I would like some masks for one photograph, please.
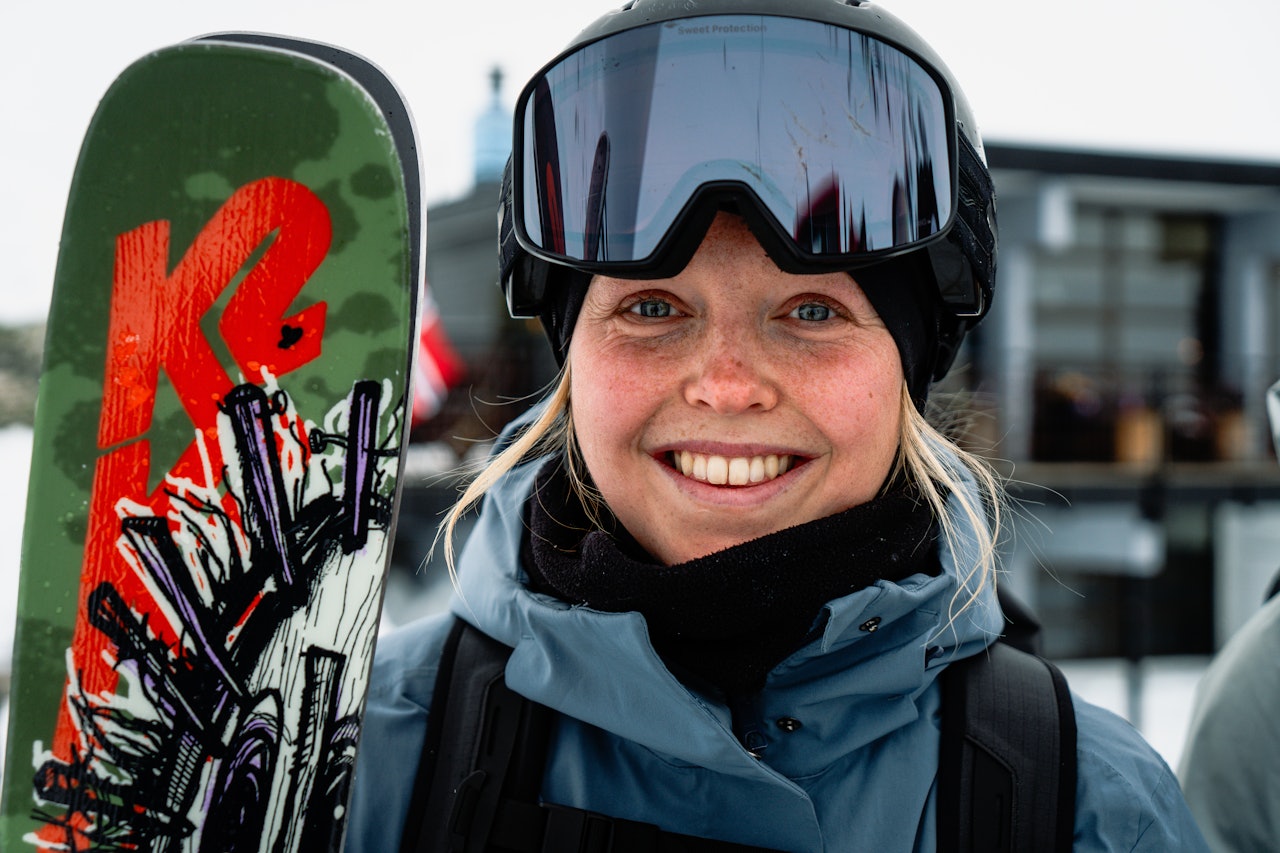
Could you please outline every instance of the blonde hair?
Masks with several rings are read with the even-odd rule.
[[[900,397],[901,421],[898,452],[891,481],[904,474],[930,507],[939,524],[943,538],[957,562],[960,585],[952,601],[952,620],[975,600],[988,583],[995,584],[998,540],[1003,518],[1004,490],[996,473],[985,460],[963,449],[931,424],[917,409],[904,381]],[[593,520],[598,520],[603,498],[588,483],[574,435],[570,401],[570,374],[567,362],[543,405],[542,412],[495,455],[483,462],[441,524],[437,537],[445,549],[445,557],[451,576],[456,572],[454,538],[458,523],[502,477],[525,460],[563,452],[570,484]],[[959,525],[948,509],[948,500],[955,500],[967,525]],[[975,555],[968,565],[960,564],[965,555]]]
[[[955,559],[959,585],[951,601],[950,620],[954,619],[977,599],[987,584],[995,585],[997,577],[998,545],[1002,534],[1007,497],[1001,478],[985,459],[965,449],[937,428],[916,408],[904,383],[902,394],[900,440],[895,472],[904,474],[929,505],[940,526],[942,538]],[[948,509],[948,500],[954,500],[966,524],[962,526]],[[945,419],[949,416],[940,410],[935,417]]]
[[[533,422],[523,427],[513,440],[494,455],[482,461],[457,500],[446,514],[432,547],[442,543],[449,574],[456,577],[455,536],[457,526],[464,516],[509,472],[523,461],[564,451],[571,484],[579,494],[584,494],[585,480],[581,475],[582,466],[574,438],[569,401],[570,393],[570,375],[567,361],[542,405],[542,411]],[[595,503],[583,501],[589,506]]]

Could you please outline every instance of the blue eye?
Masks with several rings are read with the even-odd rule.
[[[673,315],[674,309],[670,302],[660,299],[653,298],[642,300],[629,307],[629,312],[648,318],[665,318]]]
[[[796,308],[791,312],[791,316],[801,320],[813,322],[821,322],[830,319],[833,313],[829,306],[818,303],[804,303]]]

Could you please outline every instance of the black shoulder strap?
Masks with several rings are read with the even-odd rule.
[[[984,653],[950,665],[942,674],[942,745],[939,770],[938,817],[938,850],[953,853],[1001,853],[1017,851],[1071,852],[1074,832],[1076,777],[1076,724],[1069,691],[1062,673],[1047,661],[997,641]]]
[[[402,838],[401,853],[483,853],[494,849],[514,853],[779,853],[768,849],[692,837],[664,831],[657,826],[538,802],[550,734],[552,711],[508,689],[503,675],[511,650],[457,618],[442,652],[419,768]]]
[[[451,630],[442,655],[418,773],[401,843],[401,853],[483,853],[488,850],[593,853],[769,853],[766,849],[674,834],[654,826],[560,806],[538,805],[552,712],[506,688],[503,673],[511,650],[458,619]],[[1053,664],[999,642],[984,654],[950,665],[942,674],[943,712],[938,804],[938,850],[947,853],[1070,853],[1073,835],[1075,794],[1075,720],[1065,680]]]
[[[466,853],[485,851],[498,821],[499,804],[503,796],[536,804],[546,756],[550,711],[514,693],[505,685],[504,669],[511,650],[456,617],[442,652],[418,772],[401,843],[401,853],[456,851]]]

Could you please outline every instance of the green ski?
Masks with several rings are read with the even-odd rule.
[[[423,230],[417,158],[409,116],[393,85],[369,62],[330,46],[256,34],[227,33],[159,50],[129,67],[106,92],[83,143],[66,211],[40,385],[23,549],[0,837],[2,850],[287,851],[338,850],[390,551],[409,412]]]

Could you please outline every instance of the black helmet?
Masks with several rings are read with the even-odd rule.
[[[790,272],[855,271],[857,280],[896,339],[912,396],[922,405],[929,384],[948,372],[965,333],[985,315],[991,302],[996,256],[995,196],[979,135],[967,101],[942,61],[914,31],[872,3],[855,0],[635,0],[586,28],[526,86],[516,104],[514,151],[504,174],[499,211],[501,282],[512,316],[539,316],[561,361],[592,273],[649,279],[673,275],[688,262],[717,211],[727,209],[742,216],[778,266]]]

